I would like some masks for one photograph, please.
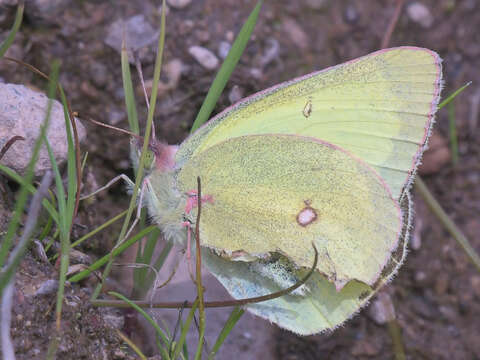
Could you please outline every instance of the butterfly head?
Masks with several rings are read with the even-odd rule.
[[[144,171],[148,174],[155,170],[158,170],[163,172],[172,170],[175,164],[175,160],[174,159],[178,146],[165,144],[153,138],[150,142],[145,155],[144,167]],[[132,164],[136,170],[138,168],[143,147],[144,141],[142,137],[131,137],[130,143]]]

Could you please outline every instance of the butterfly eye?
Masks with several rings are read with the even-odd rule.
[[[145,169],[150,170],[151,170],[154,164],[155,160],[155,155],[153,151],[149,150],[148,150],[145,156]]]

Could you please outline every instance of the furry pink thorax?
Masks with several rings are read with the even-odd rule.
[[[178,149],[178,145],[169,145],[163,142],[154,139],[150,142],[149,146],[155,155],[155,169],[162,171],[166,171],[173,170],[175,163],[175,155]]]

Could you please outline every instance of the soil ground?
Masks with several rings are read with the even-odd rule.
[[[267,1],[262,10],[254,35],[216,108],[218,112],[230,104],[229,97],[238,91],[244,96],[291,78],[354,58],[377,50],[394,13],[395,1]],[[392,296],[408,359],[480,359],[480,276],[463,251],[427,208],[419,196],[414,194],[416,213],[415,244],[398,275],[385,290]],[[423,177],[429,188],[480,253],[479,109],[480,87],[480,4],[474,0],[431,0],[420,2],[428,7],[433,21],[423,26],[413,21],[404,8],[389,46],[410,45],[426,47],[437,51],[443,59],[445,86],[442,94],[449,94],[470,80],[474,83],[455,100],[454,109],[459,147],[459,161],[455,166],[431,155],[424,160],[439,165]],[[10,54],[47,72],[52,59],[62,59],[61,82],[73,107],[85,119],[89,117],[124,128],[128,127],[124,107],[119,53],[103,43],[109,27],[117,19],[143,14],[151,24],[159,24],[159,1],[71,1],[56,13],[32,8],[27,2],[24,24]],[[221,41],[231,41],[254,6],[254,1],[219,0],[195,1],[183,9],[170,8],[167,19],[165,63],[178,58],[182,64],[182,74],[177,83],[161,94],[155,115],[157,136],[171,144],[179,143],[185,138],[215,74],[199,65],[188,53],[189,46],[200,45],[216,52]],[[249,316],[242,320],[218,358],[227,359],[239,353],[234,350],[241,348],[253,359],[393,359],[392,341],[386,326],[376,324],[366,309],[334,332],[314,336],[299,337]],[[88,304],[92,283],[68,287],[63,324],[65,335],[58,359],[129,359],[128,350],[121,342],[113,329],[122,327],[122,315],[98,310]],[[13,331],[18,359],[44,358],[48,344],[48,337],[54,327],[54,294],[34,296],[38,283],[56,277],[56,268],[28,254],[17,276]],[[89,133],[82,149],[89,152],[87,170],[90,175],[90,185],[103,184],[121,172],[131,176],[128,137],[84,122]],[[98,197],[95,203],[82,207],[74,228],[74,237],[78,238],[126,208],[128,199],[123,185],[117,185]],[[43,88],[45,83],[24,68],[1,62],[0,77],[5,81]],[[112,247],[115,225],[112,230],[100,233],[79,250],[94,258],[104,255]],[[446,108],[438,112],[435,136],[448,139],[450,133]],[[0,39],[13,21],[14,9],[0,3]],[[142,59],[146,79],[152,79],[154,56],[147,53]],[[140,86],[136,90],[141,119],[146,119]],[[212,322],[218,327],[211,332],[218,332],[222,319]],[[256,337],[254,330],[266,334],[264,339]]]

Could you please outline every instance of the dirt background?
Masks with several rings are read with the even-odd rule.
[[[450,157],[447,109],[439,111],[435,128],[435,150],[425,157],[425,179],[430,190],[480,253],[479,103],[480,99],[480,3],[474,0],[433,0],[406,3],[389,46],[410,45],[426,47],[437,51],[444,60],[445,96],[470,80],[474,83],[455,100],[454,111],[459,141],[459,162],[453,167]],[[395,1],[344,1],[301,0],[297,1],[267,1],[262,10],[252,39],[215,110],[221,110],[237,99],[285,80],[376,51],[394,14]],[[469,262],[468,258],[415,193],[416,215],[413,248],[398,275],[385,290],[393,299],[407,354],[409,359],[480,359],[480,274]],[[128,127],[124,107],[119,53],[104,43],[114,20],[141,14],[155,28],[159,25],[160,1],[39,1],[27,1],[24,24],[9,54],[48,72],[52,59],[62,59],[60,80],[74,109],[83,118],[90,118],[124,128]],[[163,73],[162,80],[166,88],[161,93],[155,118],[158,137],[171,144],[180,142],[185,138],[215,74],[197,62],[188,52],[189,46],[198,45],[209,49],[218,55],[221,42],[231,42],[254,5],[254,1],[221,0],[193,1],[183,8],[168,7],[165,64],[178,61]],[[292,359],[393,359],[392,342],[386,326],[375,323],[370,310],[366,309],[335,332],[307,337],[298,337],[288,332],[268,327],[271,335],[259,350],[250,348],[248,339],[229,339],[243,343],[253,358]],[[68,287],[64,316],[65,336],[57,358],[114,359],[129,358],[128,351],[115,334],[114,328],[123,328],[124,316],[113,311],[95,309],[87,304],[92,282]],[[19,359],[44,358],[53,324],[54,293],[34,297],[40,283],[57,275],[54,267],[29,254],[23,263],[17,277],[13,334]],[[128,154],[128,137],[84,122],[89,135],[82,149],[89,152],[87,188],[95,188],[122,172],[132,177]],[[127,207],[124,185],[118,185],[101,195],[94,204],[82,207],[74,228],[74,238],[79,237]],[[24,84],[41,89],[45,86],[41,79],[19,66],[0,62],[1,81]],[[80,249],[94,259],[106,253],[113,242],[114,229],[101,233]],[[13,21],[15,1],[0,1],[0,40]],[[145,50],[141,56],[146,81],[152,78],[154,54]],[[145,119],[145,109],[139,85],[136,89],[140,119]],[[224,360],[236,355],[226,350],[217,357]],[[426,13],[411,7],[425,4]],[[134,83],[140,84],[134,73]]]

